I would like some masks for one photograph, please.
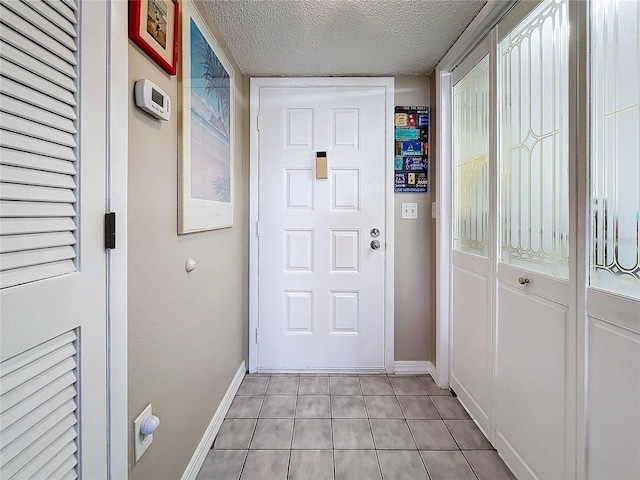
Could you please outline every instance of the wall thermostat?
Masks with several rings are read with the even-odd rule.
[[[147,79],[142,79],[135,82],[135,98],[137,106],[146,112],[159,119],[166,121],[170,120],[171,108],[171,103],[168,95],[154,83]]]

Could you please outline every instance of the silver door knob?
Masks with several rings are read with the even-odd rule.
[[[370,232],[371,237],[375,238],[379,236],[380,234],[380,233],[379,229],[375,228],[373,228]]]
[[[519,277],[518,282],[522,285],[529,284],[530,282],[529,278],[523,277]]]
[[[380,248],[380,242],[377,240],[372,240],[370,244],[371,248],[374,250],[376,250]]]

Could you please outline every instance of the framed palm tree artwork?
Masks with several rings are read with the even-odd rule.
[[[234,70],[194,5],[188,0],[182,3],[183,8],[182,25],[182,52],[180,78],[180,93],[181,99],[179,136],[180,140],[179,197],[178,233],[182,234],[214,229],[232,227],[234,222],[233,158],[233,93]]]

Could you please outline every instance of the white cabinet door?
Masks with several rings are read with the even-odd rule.
[[[386,114],[386,88],[378,86],[337,86],[297,88],[283,87],[260,88],[259,103],[259,308],[258,370],[350,369],[383,369],[385,365],[384,349],[385,331],[385,212]],[[327,178],[317,178],[316,152],[327,152]]]
[[[0,209],[2,226],[0,267],[2,320],[0,381],[2,416],[0,439],[1,478],[76,478],[107,478],[106,346],[106,257],[104,247],[103,226],[106,192],[106,42],[107,2],[25,2],[10,0],[1,2],[2,72],[0,126],[2,197]]]

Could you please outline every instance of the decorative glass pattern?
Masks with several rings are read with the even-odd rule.
[[[500,152],[501,166],[501,208],[500,223],[501,260],[506,263],[562,278],[568,277],[568,125],[568,62],[567,51],[569,24],[566,0],[547,0],[538,6],[499,43]]]
[[[591,125],[591,191],[592,195],[591,236],[591,265],[590,284],[598,288],[640,299],[640,32],[640,1],[594,0],[591,4],[591,47],[590,51]]]
[[[454,209],[453,236],[455,249],[487,257],[489,252],[488,229],[489,191],[489,59],[487,55],[461,79],[453,88],[453,160],[455,165],[453,192]]]

